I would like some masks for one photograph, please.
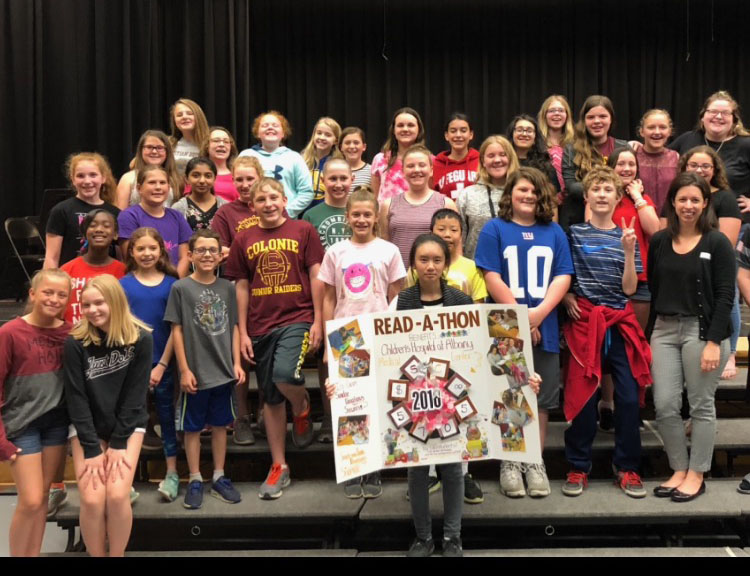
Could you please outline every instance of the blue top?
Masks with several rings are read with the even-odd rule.
[[[600,230],[588,223],[570,226],[569,238],[575,271],[575,280],[572,288],[576,295],[584,297],[594,304],[620,310],[624,309],[630,297],[622,291],[622,280],[624,272],[625,255],[621,244],[622,230],[619,226],[609,230]],[[635,245],[635,261],[636,273],[642,273],[642,266],[638,244]]]
[[[165,214],[159,219],[148,214],[140,205],[134,205],[121,212],[118,217],[119,235],[120,240],[128,240],[136,229],[140,227],[153,227],[159,232],[163,239],[172,264],[177,267],[179,261],[179,245],[188,242],[193,233],[184,216],[179,212],[170,208],[165,208]]]
[[[558,276],[575,274],[567,239],[561,227],[555,223],[546,224],[538,223],[531,226],[524,226],[496,218],[487,222],[480,233],[475,254],[475,262],[477,267],[500,274],[503,281],[510,289],[518,304],[524,304],[531,308],[537,306],[543,301],[552,280]],[[543,321],[539,328],[542,337],[541,344],[543,350],[553,353],[559,353],[558,315],[552,311]]]
[[[143,284],[131,273],[123,277],[120,281],[128,300],[131,310],[134,315],[153,329],[153,364],[159,363],[171,331],[171,325],[164,321],[164,315],[171,287],[177,281],[173,276],[165,275],[161,283],[155,286],[147,286]]]

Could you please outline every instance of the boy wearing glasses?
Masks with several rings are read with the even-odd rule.
[[[189,468],[189,483],[183,505],[190,509],[201,508],[203,496],[203,482],[200,472],[200,433],[207,426],[211,426],[211,443],[214,468],[211,495],[227,503],[238,503],[242,498],[224,473],[227,437],[226,427],[235,420],[232,398],[232,386],[243,383],[245,375],[241,367],[237,301],[234,286],[227,280],[216,277],[215,271],[220,261],[221,247],[218,233],[204,228],[195,232],[188,242],[189,256],[195,272],[172,285],[164,319],[172,324],[172,339],[180,373],[181,392],[177,408],[178,420],[185,435],[185,450]]]

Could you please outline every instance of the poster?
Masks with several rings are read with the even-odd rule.
[[[529,375],[533,373],[531,339],[526,306],[482,304],[467,306],[382,313],[329,321],[325,324],[328,349],[329,379],[335,386],[332,407],[336,475],[339,482],[381,469],[488,459],[541,463],[541,455],[536,397],[528,385]]]

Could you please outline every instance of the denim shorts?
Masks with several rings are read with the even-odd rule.
[[[13,444],[22,450],[21,455],[27,455],[40,453],[44,447],[61,446],[66,444],[68,435],[68,417],[64,406],[53,409],[40,416],[29,424],[21,433],[7,439]]]

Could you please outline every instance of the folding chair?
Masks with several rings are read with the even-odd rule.
[[[44,241],[35,224],[27,218],[23,217],[12,217],[5,220],[5,229],[16,257],[28,281],[31,282],[31,274],[42,267],[45,259],[45,246]]]

